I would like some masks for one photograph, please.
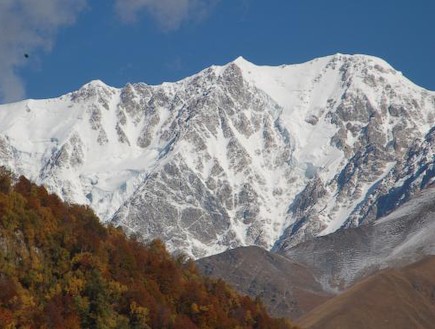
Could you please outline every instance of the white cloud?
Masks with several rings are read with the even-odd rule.
[[[0,0],[0,102],[9,102],[19,100],[25,98],[25,91],[24,82],[17,73],[17,69],[25,64],[27,60],[23,55],[39,49],[50,50],[54,41],[56,33],[60,28],[74,23],[77,14],[86,7],[86,0]]]
[[[162,29],[169,31],[178,29],[182,23],[191,20],[202,20],[219,0],[115,0],[116,2],[115,7],[118,14],[123,21],[128,22],[133,22],[142,11],[146,11],[154,17]]]
[[[25,98],[25,83],[17,71],[29,61],[24,55],[29,53],[31,58],[33,53],[39,50],[50,51],[54,43],[57,32],[64,27],[73,24],[78,14],[86,8],[88,0],[0,0],[0,103],[16,101]],[[205,18],[210,11],[219,0],[115,0],[115,11],[123,21],[128,22],[134,21],[142,12],[146,12],[152,16],[163,30],[167,31],[176,30],[184,23],[188,21],[197,21]]]

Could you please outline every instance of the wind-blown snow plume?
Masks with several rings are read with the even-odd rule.
[[[86,6],[86,0],[77,0],[73,1],[65,0],[1,0],[0,6],[0,102],[9,102],[25,98],[25,88],[24,83],[17,72],[17,69],[25,64],[26,59],[24,54],[33,52],[38,49],[50,50],[52,46],[57,32],[61,28],[74,23],[77,14],[83,10]]]
[[[161,27],[163,29],[167,31],[178,29],[183,22],[191,20],[199,20],[205,17],[207,14],[219,0],[116,0],[115,8],[118,14],[123,21],[128,22],[135,21],[138,15],[141,11],[145,10],[153,16]]]

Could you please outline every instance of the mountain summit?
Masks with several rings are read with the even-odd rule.
[[[38,183],[70,202],[89,205],[104,222],[111,222],[148,239],[158,237],[166,241],[171,250],[180,249],[195,257],[210,255],[236,246],[253,245],[284,250],[310,238],[372,221],[390,212],[416,192],[432,183],[434,174],[434,137],[435,93],[416,86],[384,61],[370,56],[337,54],[297,65],[257,66],[240,57],[225,66],[214,66],[178,82],[152,86],[143,83],[126,85],[123,89],[112,88],[99,81],[90,82],[78,90],[55,99],[26,101],[0,106],[0,163]]]

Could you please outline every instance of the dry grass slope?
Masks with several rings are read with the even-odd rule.
[[[316,308],[301,318],[298,323],[304,328],[311,329],[346,329],[350,328],[357,329],[394,329],[429,329],[435,327],[435,256],[430,256],[416,263],[400,269],[390,269],[374,275],[356,284],[343,293],[329,300]]]

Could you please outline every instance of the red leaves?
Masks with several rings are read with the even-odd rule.
[[[0,216],[4,221],[0,227],[0,235],[11,252],[7,257],[0,252],[0,326],[10,326],[36,328],[68,328],[72,329],[88,327],[123,328],[129,327],[146,328],[181,328],[185,329],[204,328],[291,328],[291,326],[270,318],[261,305],[247,297],[241,297],[222,281],[216,281],[202,277],[198,272],[193,262],[181,256],[174,260],[168,253],[162,241],[156,240],[145,245],[134,239],[128,239],[121,230],[111,227],[103,227],[94,214],[86,207],[68,205],[61,202],[58,197],[48,194],[44,188],[35,186],[22,176],[11,190],[0,172]]]

